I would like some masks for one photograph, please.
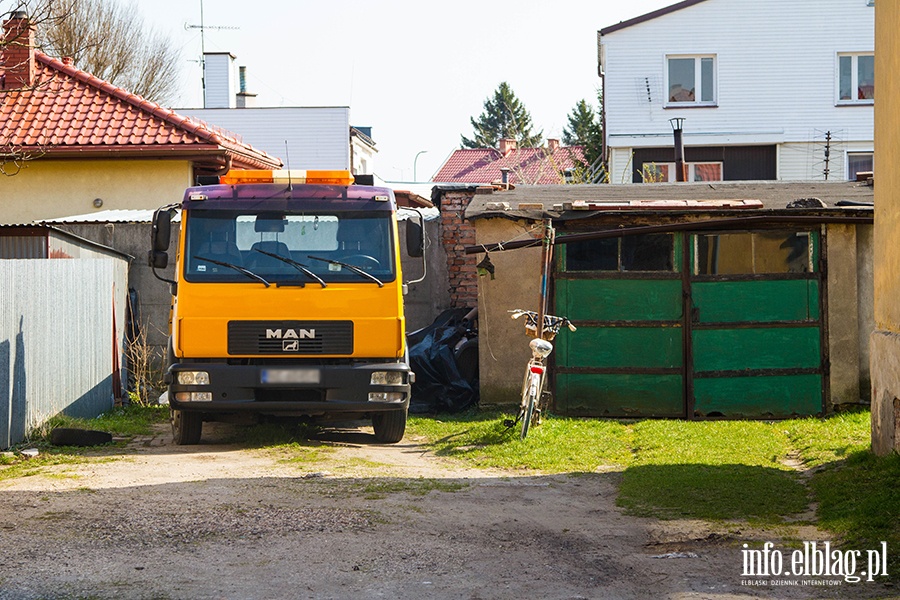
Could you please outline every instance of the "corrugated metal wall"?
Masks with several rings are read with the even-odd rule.
[[[114,382],[119,378],[118,367],[123,364],[123,341],[127,285],[127,261],[115,259],[98,260],[0,260],[0,449],[22,441],[30,429],[61,412],[74,416],[91,417],[111,408],[118,390],[114,390]]]

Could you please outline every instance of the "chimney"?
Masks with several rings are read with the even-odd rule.
[[[554,153],[559,149],[560,145],[560,140],[556,139],[548,138],[547,143],[547,148],[550,153]]]
[[[248,92],[246,88],[246,66],[239,66],[239,91],[236,97],[236,104],[237,108],[248,108],[255,107],[255,102],[257,94]]]
[[[0,65],[3,69],[3,75],[0,81],[0,89],[9,90],[27,88],[33,85],[35,76],[34,55],[34,42],[35,30],[24,11],[17,11],[11,14],[11,18],[3,23],[3,37],[4,43],[0,53]]]
[[[203,70],[204,80],[204,108],[235,108],[236,99],[236,93],[233,74],[235,57],[231,53],[207,52],[204,56]]]
[[[515,139],[505,138],[501,138],[499,141],[499,150],[502,155],[506,156],[517,148],[517,142]]]

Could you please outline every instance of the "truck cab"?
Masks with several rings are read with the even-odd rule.
[[[157,210],[149,262],[157,268],[168,263],[168,223],[172,210],[181,209],[181,231],[177,241],[166,380],[176,444],[195,444],[200,441],[203,422],[241,413],[310,417],[320,420],[371,419],[377,442],[398,443],[405,430],[412,377],[406,355],[403,292],[396,202],[389,188],[354,185],[350,172],[233,171],[214,184],[188,188],[181,204]],[[408,254],[422,256],[421,224],[409,223]]]

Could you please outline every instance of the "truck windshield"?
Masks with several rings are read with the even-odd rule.
[[[390,212],[264,212],[209,210],[193,209],[186,216],[185,267],[184,276],[187,281],[195,282],[260,283],[242,271],[248,271],[272,284],[304,285],[311,284],[315,287],[334,282],[373,283],[372,279],[360,274],[359,269],[382,282],[391,282],[396,278]],[[355,266],[356,271],[338,263]],[[320,259],[310,259],[311,255]]]

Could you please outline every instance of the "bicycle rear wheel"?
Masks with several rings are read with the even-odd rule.
[[[523,390],[522,404],[521,409],[522,413],[520,418],[521,422],[521,428],[520,439],[523,440],[526,438],[532,419],[540,390],[540,376],[534,373],[530,373]]]

